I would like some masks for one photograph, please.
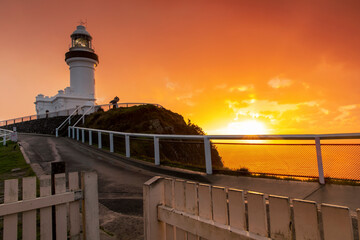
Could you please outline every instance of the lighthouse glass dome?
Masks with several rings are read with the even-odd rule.
[[[82,47],[91,48],[91,41],[90,37],[89,37],[85,35],[73,35],[72,38],[72,47]]]
[[[92,41],[91,43],[92,38],[90,34],[86,31],[86,29],[83,25],[79,25],[75,31],[71,34],[72,43],[71,47],[74,48],[87,48],[92,49]]]

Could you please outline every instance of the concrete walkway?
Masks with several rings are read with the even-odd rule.
[[[50,170],[49,163],[53,161],[66,161],[68,171],[73,171],[96,170],[99,176],[99,194],[100,202],[111,209],[118,212],[135,214],[140,216],[139,208],[142,213],[142,184],[147,180],[154,176],[159,175],[180,178],[219,186],[223,186],[271,194],[315,201],[319,203],[326,203],[347,206],[353,211],[360,207],[360,186],[339,185],[331,184],[321,185],[315,182],[303,182],[271,179],[250,177],[241,177],[222,175],[208,175],[185,170],[181,170],[163,166],[157,167],[152,164],[136,160],[130,160],[117,154],[113,154],[103,150],[99,150],[95,148],[68,138],[57,138],[49,136],[29,135],[20,135],[19,138],[25,152],[31,163],[38,163],[47,174]],[[125,209],[121,206],[128,205],[134,205]]]

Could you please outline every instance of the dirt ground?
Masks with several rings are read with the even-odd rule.
[[[126,240],[140,240],[144,238],[143,233],[143,219],[141,216],[127,215],[115,212],[109,209],[103,205],[99,203],[100,226],[101,232],[101,240],[111,240],[115,239]]]

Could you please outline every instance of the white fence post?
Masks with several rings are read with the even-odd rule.
[[[79,140],[79,129],[77,127],[76,132],[76,138],[78,142]]]
[[[6,134],[4,132],[3,139],[3,144],[5,147],[6,143]]]
[[[98,148],[101,149],[102,147],[101,133],[99,130],[98,135]]]
[[[204,141],[205,155],[206,171],[207,174],[211,174],[213,173],[212,168],[211,152],[211,148],[210,139],[206,137],[204,137]]]
[[[75,129],[76,128],[72,127],[72,138],[75,139]]]
[[[68,136],[70,139],[71,135],[71,127],[69,125],[68,130]]]
[[[323,168],[322,155],[321,150],[321,146],[320,139],[319,137],[315,137],[316,148],[317,158],[318,170],[319,176],[319,180],[320,184],[325,184]]]
[[[84,193],[83,206],[84,222],[83,226],[84,230],[84,239],[89,240],[96,240],[100,239],[99,224],[99,218],[98,195],[98,183],[97,174],[94,172],[86,172],[82,174],[82,186]]]
[[[110,152],[114,152],[114,146],[113,137],[113,133],[111,133],[109,134],[110,148]]]
[[[89,145],[92,145],[92,132],[93,131],[89,130]]]
[[[156,176],[144,183],[143,189],[144,213],[144,240],[165,240],[165,223],[158,220],[158,211],[157,206],[164,203],[164,182],[162,178],[158,176]]]
[[[86,142],[85,141],[85,131],[86,130],[82,129],[82,143]]]
[[[126,153],[126,157],[130,157],[130,137],[129,135],[125,135],[125,143]]]
[[[160,156],[159,143],[159,139],[158,137],[154,137],[154,151],[155,165],[160,165]]]
[[[56,137],[58,137],[58,128],[56,128]]]

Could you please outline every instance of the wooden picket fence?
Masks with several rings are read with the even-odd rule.
[[[349,209],[345,207],[325,204],[318,206],[315,202],[270,195],[266,199],[264,194],[260,193],[207,185],[184,181],[158,177],[154,177],[144,184],[144,231],[146,240],[186,240],[190,240],[251,239],[255,240],[274,239],[290,239],[303,240],[307,239],[344,240],[353,240],[355,236]],[[357,209],[357,220],[360,225],[360,213]]]
[[[3,218],[3,239],[8,240],[24,239],[35,240],[35,239],[48,240],[53,239],[53,233],[57,240],[74,239],[99,240],[99,225],[97,175],[95,172],[86,172],[81,174],[81,184],[79,184],[79,173],[73,172],[68,174],[68,182],[65,174],[56,174],[54,178],[55,184],[55,194],[51,195],[51,176],[47,175],[40,176],[40,196],[37,197],[37,184],[36,177],[28,177],[22,179],[22,200],[19,201],[19,184],[18,179],[5,180],[4,187],[4,203],[0,205],[0,214]],[[22,231],[18,229],[18,220],[20,213],[22,216]],[[52,206],[55,206],[55,229],[53,229],[53,223]],[[23,236],[17,236],[20,231]],[[36,221],[38,217],[41,221]]]

